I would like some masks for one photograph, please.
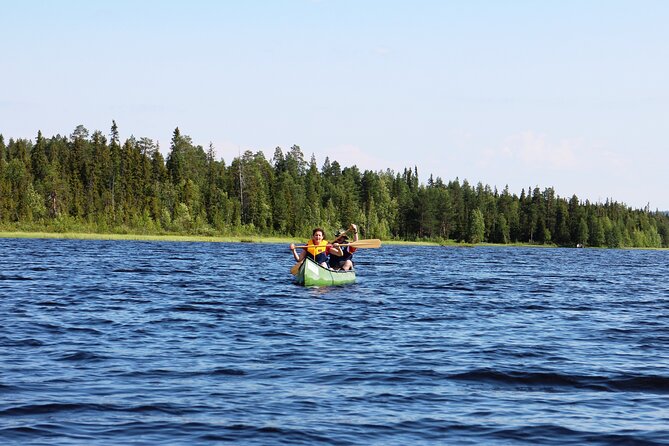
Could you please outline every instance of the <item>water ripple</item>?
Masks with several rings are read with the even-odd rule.
[[[3,262],[0,278],[0,436],[5,444],[195,444],[199,443],[340,445],[525,444],[669,444],[669,417],[665,408],[669,384],[669,288],[666,271],[669,251],[649,251],[387,246],[356,253],[359,282],[347,287],[307,289],[292,285],[285,245],[0,239]],[[260,268],[248,259],[271,259]]]

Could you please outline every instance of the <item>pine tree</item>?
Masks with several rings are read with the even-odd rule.
[[[46,155],[46,142],[42,135],[41,131],[38,131],[36,142],[31,151],[31,168],[34,179],[38,184],[43,182],[46,176],[47,164],[48,163]]]
[[[474,209],[471,214],[471,220],[469,238],[469,242],[476,244],[484,241],[485,229],[485,223],[483,213],[478,209]]]

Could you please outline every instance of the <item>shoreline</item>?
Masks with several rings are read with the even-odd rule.
[[[247,236],[243,235],[225,236],[190,235],[164,234],[123,234],[88,232],[54,232],[32,231],[0,231],[0,238],[32,238],[78,240],[126,240],[172,242],[196,242],[219,243],[284,243],[288,245],[292,243],[300,243],[306,240],[298,237]],[[383,244],[390,245],[425,246],[443,246],[435,242],[418,242],[395,240],[383,240]],[[453,246],[460,245],[453,242]]]
[[[238,243],[291,243],[291,239],[280,237],[236,236],[207,236],[187,235],[165,234],[127,234],[105,233],[59,232],[48,232],[0,231],[0,238],[26,238],[88,240],[114,240],[155,241],[184,242]]]
[[[24,231],[0,231],[0,238],[33,239],[37,238],[46,239],[96,240],[124,240],[147,241],[192,242],[231,243],[272,243],[281,244],[300,243],[308,239],[275,236],[246,236],[242,235],[234,236],[209,236],[162,234],[128,234],[106,233],[66,232]],[[464,246],[468,245],[454,242],[444,245],[434,242],[410,241],[382,240],[382,244],[393,245],[422,246]]]
[[[31,239],[61,239],[74,240],[147,241],[170,242],[195,242],[218,243],[262,243],[283,244],[298,243],[305,241],[298,237],[293,238],[274,236],[247,236],[243,235],[233,236],[208,236],[165,234],[128,234],[106,233],[62,232],[20,231],[0,231],[0,238]],[[475,244],[451,241],[443,243],[423,241],[382,240],[382,245],[401,246],[428,246],[450,248],[501,247],[550,248],[561,248],[556,245],[543,245],[524,243],[514,243],[506,244],[484,243]],[[653,250],[664,251],[669,248],[630,247],[611,248],[603,247],[584,247],[589,249]]]

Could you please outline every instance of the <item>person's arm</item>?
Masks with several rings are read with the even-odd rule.
[[[353,224],[351,224],[349,230],[351,230],[353,233],[354,242],[359,240],[358,235],[358,230],[357,225]],[[356,248],[354,247],[349,247],[349,253],[353,254],[356,250]]]
[[[353,233],[354,239],[354,241],[358,241],[358,230],[357,225],[353,224],[351,224],[349,228]]]
[[[334,243],[333,245],[328,245],[328,249],[327,247],[326,249],[329,253],[339,257],[343,256],[343,252],[341,248],[338,243]]]
[[[303,260],[305,255],[306,255],[306,251],[303,250],[301,254],[300,252],[299,256],[296,251],[295,244],[291,243],[290,246],[291,251],[296,262],[299,261]]]

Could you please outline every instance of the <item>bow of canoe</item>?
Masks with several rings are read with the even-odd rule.
[[[337,271],[322,267],[311,259],[306,258],[300,267],[295,279],[297,284],[305,286],[323,286],[342,285],[355,283],[356,279],[356,274],[354,270],[344,271]]]

